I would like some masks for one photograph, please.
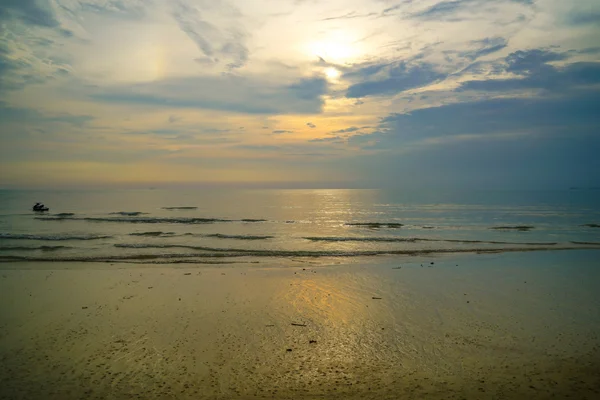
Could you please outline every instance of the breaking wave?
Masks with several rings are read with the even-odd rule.
[[[497,244],[506,245],[532,245],[549,246],[556,245],[558,242],[516,242],[496,241],[474,240],[452,239],[413,238],[381,237],[302,237],[304,239],[316,242],[388,242],[392,243],[399,242],[412,243],[421,241],[434,242],[465,243]]]
[[[30,251],[34,250],[49,251],[53,251],[63,249],[68,249],[73,247],[67,246],[0,246],[0,251],[21,251],[26,250]]]
[[[46,240],[51,241],[74,240],[92,240],[112,238],[112,236],[108,235],[97,235],[91,234],[87,235],[57,234],[40,235],[26,234],[22,234],[0,233],[0,239],[27,240]]]
[[[0,256],[0,262],[36,261],[41,262],[131,262],[154,263],[205,263],[212,259],[222,260],[218,263],[230,263],[223,259],[245,257],[278,258],[303,257],[309,258],[330,257],[360,257],[394,255],[416,255],[466,253],[488,254],[493,253],[543,251],[546,250],[573,250],[590,249],[590,247],[573,246],[549,247],[536,247],[532,248],[522,247],[488,248],[448,248],[405,250],[352,251],[305,251],[228,249],[177,245],[132,245],[122,244],[115,247],[138,248],[184,248],[204,251],[200,253],[168,253],[146,254],[133,254],[102,256],[41,257],[29,256]],[[600,249],[600,245],[593,248]]]
[[[77,220],[95,222],[131,223],[146,224],[159,224],[163,223],[178,224],[207,224],[223,222],[264,222],[267,220],[261,219],[243,219],[239,220],[215,218],[182,217],[177,218],[169,217],[139,217],[135,216],[111,217],[84,217],[66,216],[62,217],[52,216],[35,217],[35,219],[43,221],[50,221]]]
[[[401,223],[391,222],[362,222],[358,223],[347,223],[344,225],[349,226],[361,227],[374,228],[400,228],[405,225]]]
[[[44,221],[62,220],[65,219],[78,220],[96,222],[105,222],[128,223],[153,224],[164,223],[189,224],[207,224],[217,222],[233,222],[234,220],[211,218],[180,218],[158,217],[141,217],[137,218],[119,217],[68,217],[64,218],[46,217],[36,217],[36,219]]]
[[[509,230],[524,231],[528,231],[534,229],[534,227],[532,226],[524,225],[521,225],[517,226],[500,226],[492,227],[489,229],[498,230]]]
[[[140,212],[141,211],[129,212],[122,211],[118,212],[112,212],[109,214],[113,215],[132,216],[136,216],[145,214],[149,214],[148,213]]]
[[[173,232],[152,231],[151,231],[149,232],[137,232],[131,233],[128,235],[135,236],[139,236],[156,237],[160,237],[169,236],[167,237],[175,236],[175,233]]]
[[[264,240],[273,238],[275,236],[265,235],[230,235],[215,233],[217,234],[212,234],[202,235],[206,237],[224,239],[248,240]]]

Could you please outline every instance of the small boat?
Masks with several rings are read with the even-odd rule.
[[[49,207],[47,207],[40,203],[36,203],[33,207],[32,210],[36,212],[44,212],[49,211]]]

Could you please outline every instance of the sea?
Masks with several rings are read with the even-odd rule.
[[[543,191],[464,190],[439,192],[372,189],[267,189],[115,189],[111,190],[0,190],[0,262],[17,266],[25,262],[85,263],[89,262],[155,264],[222,264],[278,262],[310,259],[324,264],[429,254],[488,253],[590,249],[600,249],[600,190],[582,189]],[[38,201],[50,208],[48,212],[33,212],[32,207]]]

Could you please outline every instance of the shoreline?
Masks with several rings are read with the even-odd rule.
[[[0,271],[4,265],[26,263],[114,263],[146,265],[157,264],[161,265],[176,264],[197,264],[212,265],[255,263],[276,261],[284,263],[290,258],[314,259],[329,258],[361,258],[395,256],[423,257],[429,255],[451,256],[465,254],[476,255],[512,253],[580,251],[600,251],[600,244],[591,242],[574,242],[573,245],[535,245],[536,247],[475,248],[435,249],[379,250],[350,251],[336,250],[315,251],[305,250],[261,250],[210,248],[195,246],[178,245],[133,247],[142,249],[147,248],[169,249],[174,248],[193,249],[214,252],[208,253],[153,254],[135,254],[112,257],[104,256],[84,257],[80,256],[62,257],[38,257],[7,255],[0,255]],[[522,245],[533,246],[529,242]],[[170,261],[163,261],[166,257]]]
[[[545,252],[441,255],[373,258],[366,260],[287,260],[270,259],[260,263],[211,266],[68,263],[65,268],[39,263],[0,264],[0,399],[157,398],[251,399],[272,398],[280,399],[505,398],[539,398],[564,397],[591,398],[600,394],[600,327],[597,257],[587,250],[571,252]]]

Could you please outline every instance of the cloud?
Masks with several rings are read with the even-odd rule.
[[[568,23],[572,25],[585,25],[589,24],[598,26],[600,23],[600,10],[596,11],[582,12],[574,13],[570,14],[567,18]]]
[[[178,135],[181,134],[181,131],[177,129],[149,129],[145,130],[137,130],[123,131],[124,134],[146,135],[151,134],[155,135],[168,136]]]
[[[151,0],[84,0],[77,3],[70,3],[66,4],[62,3],[60,5],[75,15],[79,10],[84,11],[113,16],[134,18],[137,19],[144,17],[146,15],[147,7],[154,2]]]
[[[401,61],[390,67],[387,65],[375,65],[365,68],[362,73],[366,78],[385,70],[385,75],[382,79],[370,80],[354,84],[349,87],[346,93],[346,97],[351,98],[359,98],[368,96],[387,95],[392,95],[410,89],[422,87],[446,78],[447,74],[437,71],[434,65],[429,63],[411,64]]]
[[[501,98],[459,103],[415,110],[408,114],[393,114],[383,119],[380,128],[386,129],[384,136],[395,136],[401,141],[443,136],[454,136],[468,134],[484,135],[492,133],[498,133],[532,131],[548,131],[564,129],[575,126],[599,127],[600,115],[597,111],[597,105],[600,101],[600,91],[591,91],[575,92],[569,96],[531,98]]]
[[[227,68],[232,69],[244,67],[248,59],[249,52],[244,43],[247,35],[240,30],[237,20],[239,12],[227,3],[217,1],[215,2],[201,1],[199,8],[181,1],[176,1],[172,15],[177,22],[180,28],[193,41],[204,56],[196,60],[202,63],[218,63],[223,59],[227,60]],[[214,21],[218,21],[222,24],[217,25]]]
[[[273,133],[271,134],[281,134],[294,133],[293,131],[287,130],[275,130],[271,132]]]
[[[519,51],[510,54],[506,59],[507,66],[506,71],[514,73],[531,73],[538,72],[540,69],[548,67],[547,62],[560,61],[567,59],[568,55],[541,49],[533,49],[535,50]]]
[[[332,134],[344,133],[348,133],[355,132],[361,129],[361,128],[355,126],[347,128],[330,132]]]
[[[289,84],[276,84],[256,78],[223,75],[218,77],[199,77],[166,79],[162,81],[101,89],[89,96],[93,99],[110,103],[141,104],[165,108],[193,108],[219,110],[250,114],[283,114],[294,113],[299,114],[320,113],[323,105],[322,96],[327,92],[327,83],[325,79],[319,77],[311,78],[304,78]]]
[[[468,10],[487,5],[493,2],[500,3],[504,0],[495,0],[491,1],[487,0],[445,0],[437,3],[423,10],[413,13],[411,17],[424,20],[440,20],[444,19],[459,20],[456,15],[459,11]],[[533,6],[535,2],[534,0],[507,0],[503,2],[509,2],[521,4],[527,6]]]
[[[338,136],[337,136],[332,137],[318,138],[308,140],[308,142],[319,143],[339,143],[337,144],[345,143],[346,139],[342,137]]]
[[[526,89],[541,89],[549,91],[563,91],[600,83],[600,62],[575,62],[559,67],[548,63],[550,62],[567,60],[568,54],[538,49],[526,51],[518,51],[510,54],[505,60],[504,70],[509,73],[516,74],[518,78],[478,80],[474,80],[463,82],[460,87],[461,90],[489,91],[493,92]]]
[[[475,45],[480,48],[475,50],[459,52],[459,55],[466,58],[470,60],[475,60],[479,58],[502,50],[508,46],[508,42],[505,38],[499,37],[495,37],[491,38],[487,38],[480,40],[474,40],[469,43]]]
[[[49,0],[2,0],[2,4],[0,8],[0,20],[13,18],[17,18],[26,23],[44,27],[53,28],[59,26],[59,22],[56,18]]]
[[[465,3],[469,3],[472,1],[464,0],[457,0],[455,1],[446,1],[440,2],[421,11],[412,14],[412,17],[424,19],[438,19],[447,16],[448,14],[452,14],[461,9],[465,6]]]
[[[360,14],[355,11],[352,11],[345,14],[332,17],[328,17],[321,20],[321,21],[342,20],[361,18],[366,18],[370,17],[375,16],[378,14],[373,12],[365,14]]]
[[[0,101],[0,121],[5,122],[16,122],[20,124],[35,123],[41,123],[45,124],[52,123],[57,123],[73,125],[78,127],[82,127],[95,118],[88,115],[75,115],[68,113],[43,113],[37,110],[29,108],[13,107],[4,102]]]
[[[316,128],[316,125],[311,122],[309,122],[305,124],[312,129]]]

